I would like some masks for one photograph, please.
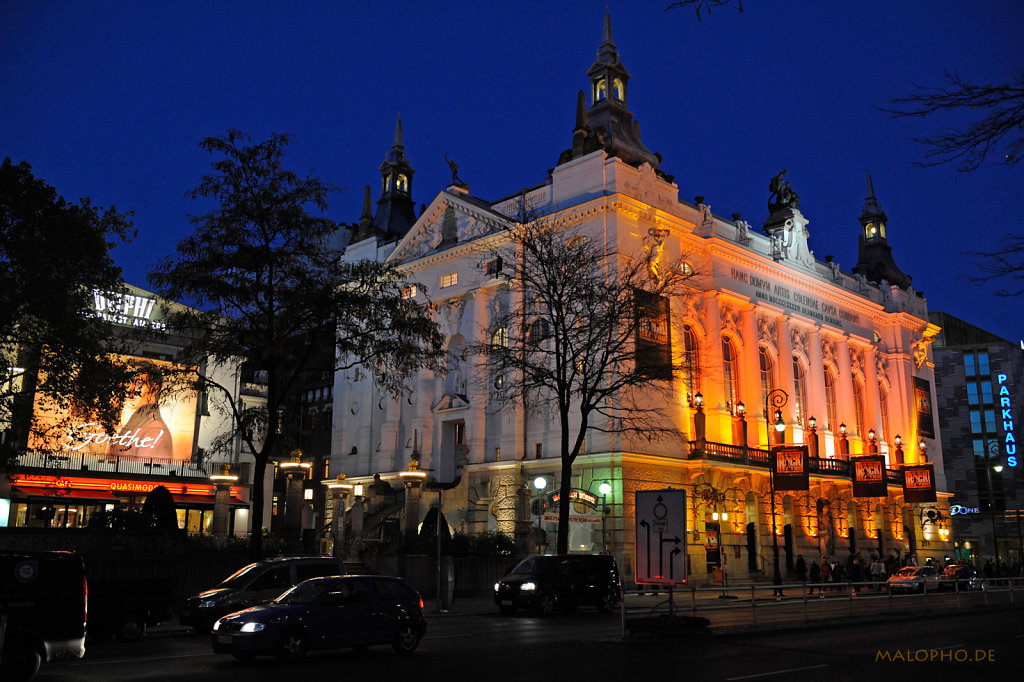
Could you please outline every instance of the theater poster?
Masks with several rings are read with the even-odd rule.
[[[637,370],[652,378],[671,379],[672,371],[669,298],[637,289],[635,292],[637,321],[635,342],[636,346],[635,359]]]
[[[864,456],[851,457],[850,461],[853,475],[852,481],[853,497],[883,497],[887,496],[885,461],[883,456],[870,455]]]
[[[809,453],[807,445],[781,445],[772,447],[772,466],[774,473],[774,490],[797,491],[805,491],[809,489]]]
[[[924,379],[917,377],[913,378],[918,428],[918,433],[920,437],[934,438],[934,425],[931,399],[930,382]]]
[[[904,498],[907,503],[928,503],[937,501],[936,494],[933,466],[929,464],[906,466],[904,470]]]
[[[164,372],[175,366],[170,362],[153,359],[126,358],[122,360],[137,367],[139,371],[127,395],[118,425],[113,433],[106,432],[99,423],[88,418],[64,414],[57,415],[37,401],[37,419],[50,421],[61,426],[60,430],[49,429],[54,435],[46,443],[36,442],[34,446],[52,448],[63,454],[82,454],[93,457],[130,457],[169,463],[190,460],[192,455],[196,418],[196,397],[194,393],[166,390]]]

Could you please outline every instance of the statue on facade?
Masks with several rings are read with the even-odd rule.
[[[769,204],[769,213],[775,213],[785,209],[800,209],[798,196],[792,189],[789,181],[784,179],[785,174],[788,173],[788,169],[780,172],[770,181],[769,186],[770,193]]]
[[[458,176],[459,165],[445,153],[444,157],[449,166],[452,177],[452,184],[458,186],[465,186],[465,184]]]

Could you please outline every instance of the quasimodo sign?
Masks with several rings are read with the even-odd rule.
[[[105,292],[98,290],[93,291],[93,315],[115,325],[131,327],[139,327],[160,330],[166,329],[166,324],[163,320],[161,308],[158,304],[156,296],[130,285],[124,293]]]

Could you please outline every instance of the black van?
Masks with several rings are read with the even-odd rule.
[[[557,607],[570,611],[581,605],[594,605],[602,612],[609,612],[621,598],[621,583],[616,563],[612,555],[549,555],[530,557],[519,563],[494,586],[494,600],[503,613],[511,613],[518,609],[536,610],[541,615],[548,615]]]
[[[68,552],[0,552],[0,679],[7,681],[27,680],[34,676],[42,662],[83,658],[85,651],[88,589],[83,558],[79,555]]]
[[[238,570],[215,587],[189,598],[179,612],[179,623],[207,633],[216,620],[228,614],[259,604],[271,601],[290,588],[307,579],[318,577],[345,575],[345,568],[342,560],[328,557],[279,557],[250,564]]]

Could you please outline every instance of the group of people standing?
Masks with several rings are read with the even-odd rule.
[[[816,589],[822,598],[826,589],[840,589],[838,583],[860,583],[864,582],[883,583],[900,568],[900,563],[891,553],[884,561],[878,553],[872,553],[868,559],[863,558],[859,551],[849,556],[845,564],[833,559],[822,556],[820,563],[813,559],[808,566],[802,554],[798,554],[794,566],[795,577],[800,582],[810,583],[809,594],[814,594]],[[911,554],[904,565],[917,565],[915,557]],[[854,585],[855,591],[860,591],[862,585]]]

